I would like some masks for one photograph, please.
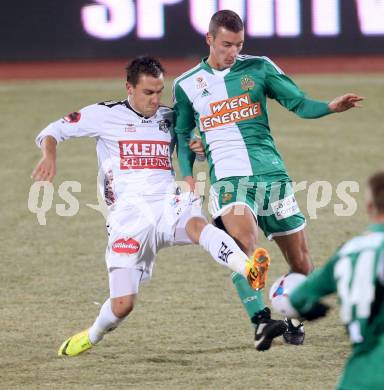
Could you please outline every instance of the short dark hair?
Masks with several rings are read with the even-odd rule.
[[[244,27],[243,21],[241,19],[238,14],[230,10],[220,10],[214,14],[211,18],[209,25],[209,32],[214,38],[217,34],[219,27],[223,27],[228,30],[235,33],[242,31]]]
[[[368,186],[371,192],[372,199],[373,205],[378,212],[380,213],[384,213],[384,171],[379,171],[372,175],[368,180]]]
[[[144,74],[152,76],[156,78],[160,77],[161,74],[165,72],[160,62],[156,58],[148,56],[141,56],[136,58],[130,63],[126,66],[126,80],[135,87],[139,80],[140,75]]]

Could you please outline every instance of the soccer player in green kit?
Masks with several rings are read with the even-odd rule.
[[[175,129],[178,137],[178,154],[181,173],[193,189],[195,184],[192,172],[194,154],[189,149],[191,132],[195,127],[199,129],[209,166],[211,184],[210,197],[210,211],[217,226],[222,227],[232,236],[247,255],[251,255],[257,247],[259,225],[267,237],[275,240],[292,271],[307,274],[313,269],[304,232],[305,219],[296,202],[289,177],[282,159],[275,146],[268,123],[267,97],[275,99],[283,106],[303,118],[318,118],[333,112],[341,112],[357,106],[362,98],[354,94],[347,94],[336,98],[329,103],[308,99],[300,89],[269,58],[244,55],[239,55],[244,42],[244,24],[237,14],[228,10],[222,10],[212,15],[206,39],[210,49],[209,56],[196,66],[178,77],[174,83],[174,98],[176,117]],[[232,274],[232,280],[251,321],[255,326],[255,347],[259,350],[259,341],[266,337],[273,338],[283,334],[287,343],[300,344],[304,341],[304,326],[290,320],[285,323],[271,319],[270,310],[264,305],[261,288],[257,291],[251,290],[242,275]],[[260,287],[264,285],[266,275],[261,275]]]
[[[344,244],[329,261],[321,268],[315,271],[287,297],[285,308],[291,316],[300,315],[304,318],[315,319],[326,314],[328,307],[319,301],[323,296],[336,292],[339,298],[341,318],[347,329],[352,345],[352,353],[347,362],[344,371],[337,387],[341,390],[384,390],[384,236],[384,170],[371,176],[368,182],[366,201],[367,212],[372,223],[362,235],[353,238]]]

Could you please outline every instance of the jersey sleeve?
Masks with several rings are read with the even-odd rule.
[[[193,175],[193,166],[195,159],[195,153],[189,149],[189,145],[195,126],[193,107],[186,94],[178,83],[175,83],[173,89],[174,106],[175,116],[175,131],[177,138],[177,144],[176,148],[180,170],[183,177]]]
[[[270,60],[266,58],[265,61],[266,83],[268,97],[276,100],[283,106],[296,114],[302,118],[312,119],[313,118],[318,118],[332,113],[328,106],[327,102],[320,101],[307,98],[302,90],[287,76]]]
[[[91,105],[80,110],[80,111],[71,113],[62,118],[50,124],[38,134],[35,141],[38,147],[40,147],[42,141],[46,136],[51,136],[59,143],[70,138],[87,137],[98,137],[98,129],[102,124],[104,116],[102,113],[103,108],[96,105]]]
[[[324,296],[328,295],[336,291],[336,282],[334,276],[334,269],[335,263],[339,256],[335,255],[326,264],[326,265],[310,274],[307,279],[289,294],[289,299],[294,308],[301,314],[307,313],[313,306],[316,303]]]

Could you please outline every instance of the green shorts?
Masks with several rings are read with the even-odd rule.
[[[301,212],[294,196],[291,181],[288,175],[283,173],[274,173],[255,176],[239,177],[231,177],[220,180],[212,185],[210,190],[209,211],[214,219],[218,218],[235,205],[235,213],[241,215],[244,211],[244,207],[248,207],[254,215],[257,221],[259,226],[267,238],[271,240],[277,236],[289,235],[303,229],[306,223],[304,215]]]

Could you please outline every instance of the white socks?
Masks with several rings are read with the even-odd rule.
[[[228,234],[221,230],[210,224],[207,224],[203,229],[200,236],[199,244],[212,255],[216,262],[229,268],[233,271],[245,276],[245,264],[248,257],[239,247],[233,239]]]
[[[123,319],[115,316],[112,311],[110,299],[107,299],[101,308],[100,312],[94,323],[89,330],[89,336],[90,342],[94,345],[101,341],[104,335],[109,331],[114,330]]]

